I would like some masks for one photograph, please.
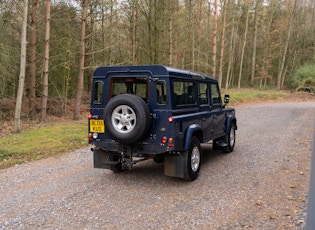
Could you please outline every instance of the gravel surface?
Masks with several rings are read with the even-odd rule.
[[[307,195],[309,187],[310,167],[315,116],[315,102],[289,103],[277,103],[236,106],[238,122],[236,145],[233,153],[225,154],[211,150],[211,144],[203,144],[204,162],[197,180],[190,182],[163,176],[163,165],[154,163],[152,160],[139,163],[130,171],[117,174],[107,170],[93,168],[92,152],[87,148],[70,153],[58,158],[51,158],[15,166],[0,171],[0,229],[173,229],[305,229]]]

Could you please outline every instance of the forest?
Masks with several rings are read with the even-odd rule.
[[[306,90],[315,91],[315,0],[79,0],[0,0],[0,99],[13,98],[16,104],[15,117],[19,121],[21,103],[28,106],[27,115],[28,119],[35,119],[39,114],[42,121],[46,120],[47,100],[53,98],[58,101],[58,105],[65,110],[70,99],[74,100],[74,119],[80,118],[80,104],[84,98],[89,98],[91,83],[91,77],[95,68],[104,65],[125,65],[160,64],[205,73],[217,78],[222,88],[249,88]]]

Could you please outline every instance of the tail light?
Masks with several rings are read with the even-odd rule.
[[[93,141],[93,138],[92,133],[88,133],[88,139],[89,141]]]
[[[165,137],[162,137],[161,142],[164,144],[166,144],[168,140],[167,141],[167,137],[163,136]]]
[[[169,123],[171,123],[175,120],[174,119],[173,117],[169,117],[168,120]]]

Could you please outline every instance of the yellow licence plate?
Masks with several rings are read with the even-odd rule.
[[[100,133],[104,133],[105,129],[104,122],[104,120],[99,120],[91,119],[90,122],[90,132]]]

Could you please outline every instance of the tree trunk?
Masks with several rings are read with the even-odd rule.
[[[37,0],[33,0],[32,5],[31,23],[30,27],[31,31],[30,36],[30,69],[29,90],[29,116],[32,121],[35,117],[36,111],[36,101],[35,103],[36,95],[36,53],[37,33],[37,6],[38,8]]]
[[[255,13],[254,26],[254,30],[253,47],[252,60],[251,73],[251,77],[250,84],[252,88],[254,85],[255,74],[256,64],[256,52],[257,42],[258,24],[258,13],[257,13],[260,2],[257,0],[255,4]]]
[[[217,21],[218,15],[218,0],[215,0],[214,3],[214,20],[213,37],[213,46],[212,59],[213,63],[212,68],[212,76],[216,77],[216,60],[217,44],[217,29],[218,25]]]
[[[266,44],[264,47],[264,55],[262,67],[260,72],[265,76],[263,80],[261,77],[260,87],[262,87],[264,82],[264,87],[266,86],[268,78],[270,77],[273,76],[268,73],[272,71],[270,69],[272,65],[272,56],[273,58],[272,49],[273,51],[272,46],[273,41],[272,38],[272,26],[276,9],[275,8],[275,1],[277,0],[273,0],[270,4],[270,12],[267,16],[268,18],[268,22],[266,30],[267,31],[267,35]]]
[[[240,63],[239,73],[238,84],[238,89],[242,88],[241,87],[242,70],[243,66],[244,57],[245,49],[247,41],[248,28],[249,20],[249,15],[250,7],[248,4],[247,8],[246,17],[246,21],[245,30],[244,39],[243,43],[241,56]]]
[[[74,113],[74,120],[78,120],[80,119],[81,101],[83,89],[84,76],[84,72],[85,52],[85,40],[87,17],[87,0],[82,0],[82,10],[81,29],[81,33],[80,52],[79,73],[78,76],[77,88],[75,100]]]
[[[48,90],[48,84],[49,64],[49,54],[50,30],[50,14],[51,4],[51,0],[46,0],[46,18],[45,23],[46,21],[45,40],[45,44],[44,59],[43,78],[43,83],[42,96],[41,115],[41,122],[45,122],[46,120],[47,114],[47,110]]]
[[[234,33],[235,35],[235,30],[238,30],[236,29],[235,28],[235,16],[236,18],[235,9],[235,4],[233,4],[232,13],[233,11],[232,18],[232,29],[231,33],[229,51],[229,55],[228,68],[227,73],[225,86],[225,90],[228,90],[229,85],[233,75],[233,57],[235,44]],[[239,0],[237,3],[237,7],[239,4]]]
[[[169,66],[172,66],[173,64],[173,6],[172,4],[173,0],[169,0],[168,3],[169,4],[168,9],[168,27],[169,49],[168,53],[169,57]]]
[[[138,50],[138,36],[137,38],[138,32],[138,13],[139,15],[138,10],[139,6],[138,5],[138,0],[133,0],[132,3],[131,7],[132,15],[132,64],[135,65],[138,63],[138,54],[137,56]]]
[[[21,44],[21,54],[19,82],[16,103],[14,125],[15,123],[15,132],[17,133],[21,131],[21,118],[20,120],[21,114],[22,101],[23,95],[25,78],[26,58],[27,34],[26,36],[27,30],[27,25],[28,5],[28,0],[24,0],[24,4],[23,19],[22,23]]]
[[[292,13],[290,18],[288,31],[287,38],[286,42],[282,59],[281,63],[280,68],[277,79],[277,90],[280,90],[281,88],[282,82],[284,82],[285,74],[285,64],[286,60],[287,52],[291,37],[293,22],[297,0],[295,0],[294,3],[293,10],[292,8]]]
[[[90,42],[85,42],[85,62],[84,66],[89,68],[86,69],[86,75],[84,79],[84,84],[86,87],[86,91],[89,95],[91,93],[92,89],[92,84],[91,77],[93,74],[94,70],[92,66],[95,61],[95,53],[93,53],[93,50],[95,50],[95,35],[93,32],[95,31],[93,31],[95,27],[95,14],[93,13],[90,16],[90,24],[88,25],[87,26],[86,30],[89,35],[90,39]],[[94,8],[90,10],[92,11],[91,12],[94,12],[96,7],[99,7],[97,6],[91,6],[89,7]],[[66,108],[66,103],[65,106]]]
[[[187,1],[186,0],[185,11],[185,31],[186,29],[185,34],[186,39],[184,42],[182,49],[182,55],[181,66],[182,68],[186,68],[186,63],[188,63],[191,61],[191,57],[187,54],[190,52],[188,51],[192,49],[191,44],[192,29],[193,25],[192,21],[193,16],[192,12],[193,8],[193,4],[191,0]]]
[[[222,31],[221,41],[220,56],[220,62],[219,66],[218,83],[221,88],[222,81],[223,69],[224,48],[225,44],[225,33],[226,15],[226,0],[224,0],[223,5],[223,14]]]
[[[110,7],[109,25],[110,25],[108,29],[109,37],[108,36],[109,52],[109,65],[113,65],[114,64],[113,49],[113,26],[113,17],[114,5],[113,0],[110,1],[109,9]],[[87,21],[86,23],[87,11],[87,0],[82,0],[86,6],[86,7],[85,13],[83,12],[82,18],[84,14],[85,14],[84,23],[84,33],[83,37],[81,41],[82,42],[85,44],[86,40],[85,38],[86,34],[86,27]],[[81,67],[83,69],[81,75],[82,73],[82,78],[84,78],[84,64],[82,64]],[[81,52],[81,55],[85,55],[85,51],[84,49],[82,54]],[[83,26],[82,24],[81,30],[83,30]],[[85,63],[85,60],[83,60],[83,63]],[[80,76],[80,71],[82,70],[79,70],[79,74]],[[82,91],[83,89],[83,84],[82,86]],[[80,100],[80,105],[81,103],[81,98]],[[82,23],[83,25],[83,20]],[[84,11],[84,9],[82,10]],[[81,59],[80,61],[82,61]]]

